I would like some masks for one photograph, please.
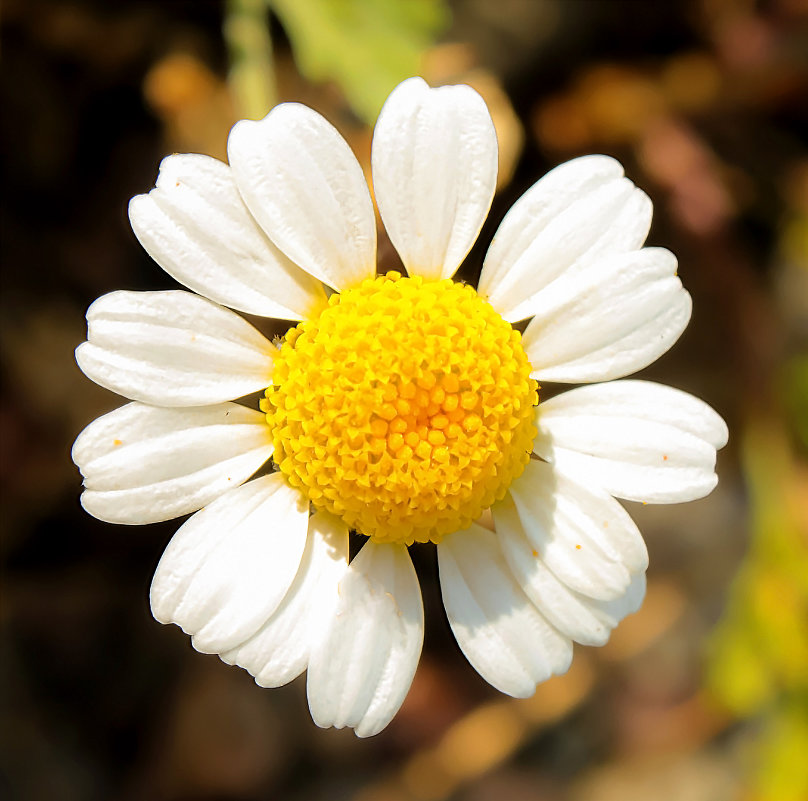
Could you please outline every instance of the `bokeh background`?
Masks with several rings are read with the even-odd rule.
[[[9,799],[77,801],[252,801],[257,799],[523,801],[804,801],[808,796],[808,177],[808,7],[803,0],[452,0],[5,0],[2,7],[2,452],[2,753],[0,795]],[[163,154],[193,151],[224,157],[227,131],[239,116],[261,117],[276,100],[299,100],[317,108],[341,130],[367,168],[372,122],[386,94],[402,78],[418,72],[433,83],[469,82],[487,98],[501,143],[500,186],[489,221],[460,275],[475,281],[487,243],[508,206],[549,168],[573,156],[596,151],[615,155],[656,203],[650,242],[677,252],[682,280],[694,296],[694,319],[679,343],[642,376],[673,384],[709,401],[728,421],[732,440],[719,457],[720,485],[709,498],[677,507],[628,506],[647,538],[651,559],[647,600],[602,649],[578,648],[571,672],[541,685],[534,699],[514,702],[488,687],[464,661],[452,638],[440,604],[433,548],[415,549],[428,615],[424,652],[411,692],[394,722],[379,736],[362,742],[349,731],[318,730],[309,720],[303,679],[281,690],[261,690],[245,672],[194,652],[180,630],[154,623],[147,608],[150,577],[177,522],[134,528],[111,526],[87,517],[79,507],[80,478],[68,455],[72,440],[88,422],[122,402],[80,375],[71,353],[84,336],[84,310],[95,297],[113,289],[169,289],[174,283],[141,251],[126,221],[127,199],[152,187]],[[396,256],[383,240],[380,265],[393,267]]]

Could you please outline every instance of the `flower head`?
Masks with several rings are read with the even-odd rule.
[[[476,670],[496,688],[520,698],[571,663],[572,641],[603,645],[615,625],[642,602],[647,554],[638,530],[616,498],[668,503],[702,497],[715,486],[715,453],[728,436],[723,421],[701,401],[674,389],[643,381],[617,380],[653,362],[677,340],[690,318],[690,299],[676,275],[676,258],[666,250],[642,247],[652,218],[650,201],[608,156],[584,157],[557,167],[529,190],[506,215],[488,251],[477,290],[451,279],[475,240],[493,200],[498,149],[491,119],[481,97],[466,86],[431,88],[412,78],[393,91],[377,121],[372,148],[373,185],[379,213],[408,274],[377,275],[375,211],[361,169],[343,139],[320,115],[297,103],[278,106],[261,122],[240,121],[229,134],[229,165],[201,155],[174,155],[163,160],[155,189],[130,201],[130,219],[141,244],[168,273],[194,291],[114,292],[97,300],[88,311],[88,340],[77,349],[78,364],[91,379],[133,401],[88,425],[72,451],[85,478],[82,505],[100,519],[127,524],[149,523],[195,512],[178,530],[161,559],[150,590],[154,616],[191,634],[194,647],[246,668],[262,686],[280,686],[305,671],[312,718],[321,726],[351,726],[363,737],[384,729],[401,704],[414,675],[423,640],[423,603],[407,546],[436,542],[444,606],[457,641]],[[299,321],[277,347],[226,306],[241,312]],[[588,384],[539,403],[538,381]],[[348,530],[368,538],[349,564]],[[264,393],[258,410],[232,401],[255,391]],[[490,507],[496,532],[474,522]],[[271,472],[248,480],[267,462]],[[512,323],[529,320],[522,335]]]
[[[299,487],[313,504],[341,517],[348,526],[380,542],[440,541],[441,536],[466,528],[498,499],[528,462],[535,433],[536,385],[518,333],[470,288],[447,279],[425,282],[419,275],[406,279],[393,271],[332,296],[329,309],[289,332],[274,365],[273,382],[262,405],[274,436],[274,459],[292,486]]]

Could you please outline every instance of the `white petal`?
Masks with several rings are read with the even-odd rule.
[[[612,630],[621,619],[638,608],[644,595],[645,583],[645,571],[635,573],[623,596],[613,601],[596,601],[572,590],[547,567],[526,536],[512,498],[508,495],[492,508],[498,540],[511,570],[522,589],[547,620],[563,634],[575,641],[587,645],[602,645],[607,641]]]
[[[536,685],[554,674],[564,673],[569,667],[572,657],[572,643],[549,624],[519,588],[510,571],[497,544],[495,534],[473,523],[469,529],[446,536],[438,546],[439,570],[442,596],[451,628],[461,649],[469,661],[482,677],[500,691],[516,697],[528,697],[534,693]]]
[[[533,296],[566,271],[577,270],[610,255],[638,249],[644,241],[650,226],[652,206],[646,195],[625,178],[620,163],[604,156],[588,156],[560,165],[537,182],[510,210],[499,227],[485,260],[478,289],[506,319],[513,322],[530,316]]]
[[[271,432],[263,413],[232,403],[205,407],[170,409],[131,403],[93,421],[78,437],[73,447],[72,457],[84,476],[83,507],[92,515],[109,523],[144,524],[173,518],[199,509],[229,490],[242,484],[271,456],[273,449]]]
[[[251,673],[259,685],[266,687],[278,687],[290,682],[306,669],[312,648],[319,640],[323,633],[324,626],[338,600],[337,585],[348,564],[348,529],[342,522],[324,512],[318,512],[310,518],[307,543],[296,577],[279,607],[264,625],[249,640],[220,656],[226,663],[239,665]]]
[[[382,730],[397,712],[412,682],[423,643],[423,608],[418,580],[406,548],[399,545],[377,544],[369,540],[350,565],[339,584],[339,598],[328,621],[325,636],[314,649],[310,659],[307,681],[309,705],[314,722],[321,727],[353,727],[359,737],[371,736]]]
[[[631,574],[647,568],[647,550],[637,527],[619,503],[598,488],[585,487],[546,463],[532,460],[522,475],[513,482],[510,489],[524,531],[533,548],[556,577],[573,590],[596,600],[614,600],[625,592],[631,580]]]
[[[594,613],[610,628],[616,627],[621,620],[639,610],[645,597],[646,589],[646,573],[643,571],[632,575],[632,580],[625,594],[619,598],[609,601],[598,601],[582,598],[587,602]]]
[[[362,170],[344,139],[323,117],[303,105],[287,102],[276,107],[261,121],[240,120],[231,131],[228,143],[228,157],[241,194],[249,210],[270,238],[290,259],[321,280],[339,290],[351,287],[376,274],[376,227],[374,210]]]
[[[302,495],[288,485],[281,474],[275,473],[254,480],[227,493],[194,515],[177,531],[160,560],[151,587],[151,608],[156,619],[163,623],[175,623],[193,637],[193,646],[202,653],[219,653],[231,649],[251,636],[273,613],[283,599],[297,572],[305,545],[308,520],[308,505]]]
[[[566,162],[549,171],[517,200],[502,220],[489,248],[480,282],[480,288],[489,290],[505,278],[512,265],[517,263],[540,233],[563,211],[584,196],[623,177],[623,168],[614,158],[601,155],[589,155]]]
[[[537,412],[538,433],[534,445],[534,452],[582,480],[596,484],[617,497],[649,503],[665,503],[692,500],[708,494],[718,482],[714,469],[717,448],[723,447],[728,437],[726,424],[707,404],[684,392],[652,382],[627,380],[576,388],[539,405]]]
[[[375,127],[372,149],[372,166],[375,197],[385,227],[409,274],[432,279],[446,278],[453,275],[477,238],[489,209],[495,191],[497,174],[497,140],[490,114],[480,95],[468,86],[445,86],[431,90],[421,78],[411,78],[399,85],[387,99]]]
[[[677,263],[675,256],[665,249],[648,248],[614,256],[585,269],[564,274],[535,296],[531,311],[535,316],[524,333],[523,345],[534,370],[532,375],[542,381],[565,382],[604,381],[628,375],[652,363],[675,343],[689,322],[691,311],[691,299],[676,275]]]
[[[77,348],[76,359],[83,372],[95,382],[128,398],[159,406],[197,406],[220,403],[270,386],[275,347],[251,325],[234,313],[202,297],[183,291],[144,292],[115,291],[100,298],[87,309],[88,340]]]
[[[146,251],[175,279],[197,292],[215,301],[247,313],[286,319],[303,319],[311,316],[324,307],[326,300],[321,283],[291,262],[266,236],[247,210],[236,187],[230,168],[218,160],[198,154],[171,155],[162,161],[156,187],[147,194],[134,197],[129,203],[129,215],[133,230]]]

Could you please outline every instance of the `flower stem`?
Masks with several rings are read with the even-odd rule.
[[[269,29],[268,10],[265,0],[227,0],[223,30],[230,61],[228,81],[238,118],[261,119],[277,102],[277,93],[271,36]]]

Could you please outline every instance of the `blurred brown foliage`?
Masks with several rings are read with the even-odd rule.
[[[2,11],[2,377],[0,470],[3,508],[2,665],[4,717],[0,793],[14,799],[233,799],[429,799],[543,801],[717,800],[798,801],[808,717],[805,652],[808,467],[808,151],[808,9],[802,0],[695,0],[661,3],[632,0],[454,0],[442,42],[426,52],[422,72],[432,82],[468,81],[482,92],[493,111],[502,148],[500,189],[485,228],[460,275],[474,281],[496,225],[512,202],[550,167],[582,152],[614,154],[656,203],[650,242],[677,252],[682,279],[694,297],[694,320],[679,344],[642,376],[676,385],[709,401],[730,422],[731,444],[719,457],[720,486],[708,499],[680,507],[629,506],[649,542],[649,598],[602,649],[578,649],[571,673],[546,683],[530,701],[507,700],[485,685],[460,656],[443,617],[432,549],[415,549],[428,617],[424,655],[408,699],[392,725],[370,742],[310,724],[302,680],[278,691],[260,690],[247,674],[193,652],[181,632],[152,622],[147,599],[150,576],[177,522],[130,530],[92,520],[78,508],[79,478],[69,458],[70,444],[83,425],[121,402],[80,375],[71,351],[83,338],[83,311],[95,297],[112,289],[169,289],[173,282],[142,252],[127,225],[126,201],[153,184],[160,158],[170,151],[198,151],[221,157],[236,106],[228,84],[223,3],[212,0],[5,0]],[[314,83],[302,76],[280,20],[271,19],[276,96],[311,104],[340,128],[366,167],[371,134],[337,79]],[[396,258],[383,242],[381,261]]]

